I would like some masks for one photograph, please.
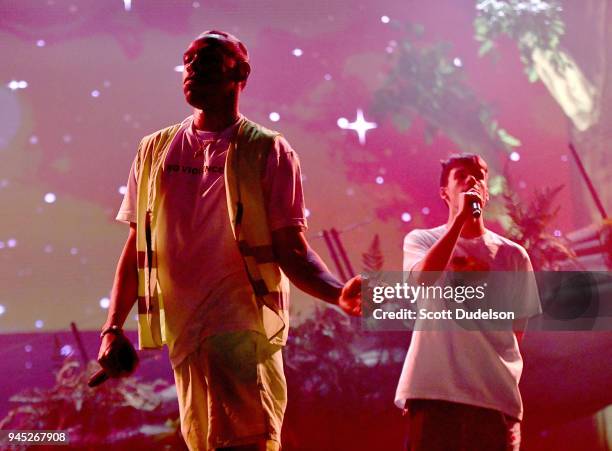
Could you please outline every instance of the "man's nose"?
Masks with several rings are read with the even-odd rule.
[[[184,64],[183,63],[183,68],[187,75],[192,75],[194,71],[193,67],[194,61],[194,59],[191,59],[191,60]]]
[[[478,184],[478,181],[475,176],[474,176],[470,174],[470,175],[467,176],[466,183],[470,185],[470,186],[474,186]]]

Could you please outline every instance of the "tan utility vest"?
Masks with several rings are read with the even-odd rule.
[[[270,231],[268,225],[261,181],[266,167],[268,157],[278,133],[267,129],[243,117],[232,140],[227,154],[224,174],[229,220],[260,310],[264,330],[271,343],[282,345],[286,343],[289,326],[289,282],[277,263],[273,250]],[[161,175],[165,159],[174,138],[181,128],[179,123],[143,138],[139,146],[136,164],[138,192],[137,207],[137,228],[138,290],[138,325],[140,349],[162,347],[166,340],[163,298],[157,275],[157,229],[156,224],[159,213]]]

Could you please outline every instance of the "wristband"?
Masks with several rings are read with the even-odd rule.
[[[106,334],[110,333],[118,336],[123,334],[122,328],[120,326],[116,325],[112,325],[102,330],[100,334],[100,338],[103,338]]]

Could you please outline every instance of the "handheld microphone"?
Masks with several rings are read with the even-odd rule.
[[[482,211],[480,203],[476,201],[473,201],[471,205],[472,213],[473,218],[477,218],[476,219],[480,217],[482,213]]]
[[[133,373],[137,366],[139,361],[138,355],[129,340],[122,335],[117,336],[117,348],[113,351],[112,360],[117,368],[120,372],[117,377],[126,377]],[[110,375],[102,368],[91,375],[87,383],[89,387],[93,388],[100,385],[109,379]]]
[[[109,377],[105,371],[103,370],[105,369],[100,369],[89,378],[87,385],[91,388],[93,388],[103,383],[107,380],[109,379]]]

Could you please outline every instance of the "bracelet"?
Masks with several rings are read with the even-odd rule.
[[[103,329],[100,335],[100,338],[103,338],[106,334],[111,333],[118,336],[123,334],[122,328],[120,326],[116,325],[112,325],[108,327],[104,329]]]

